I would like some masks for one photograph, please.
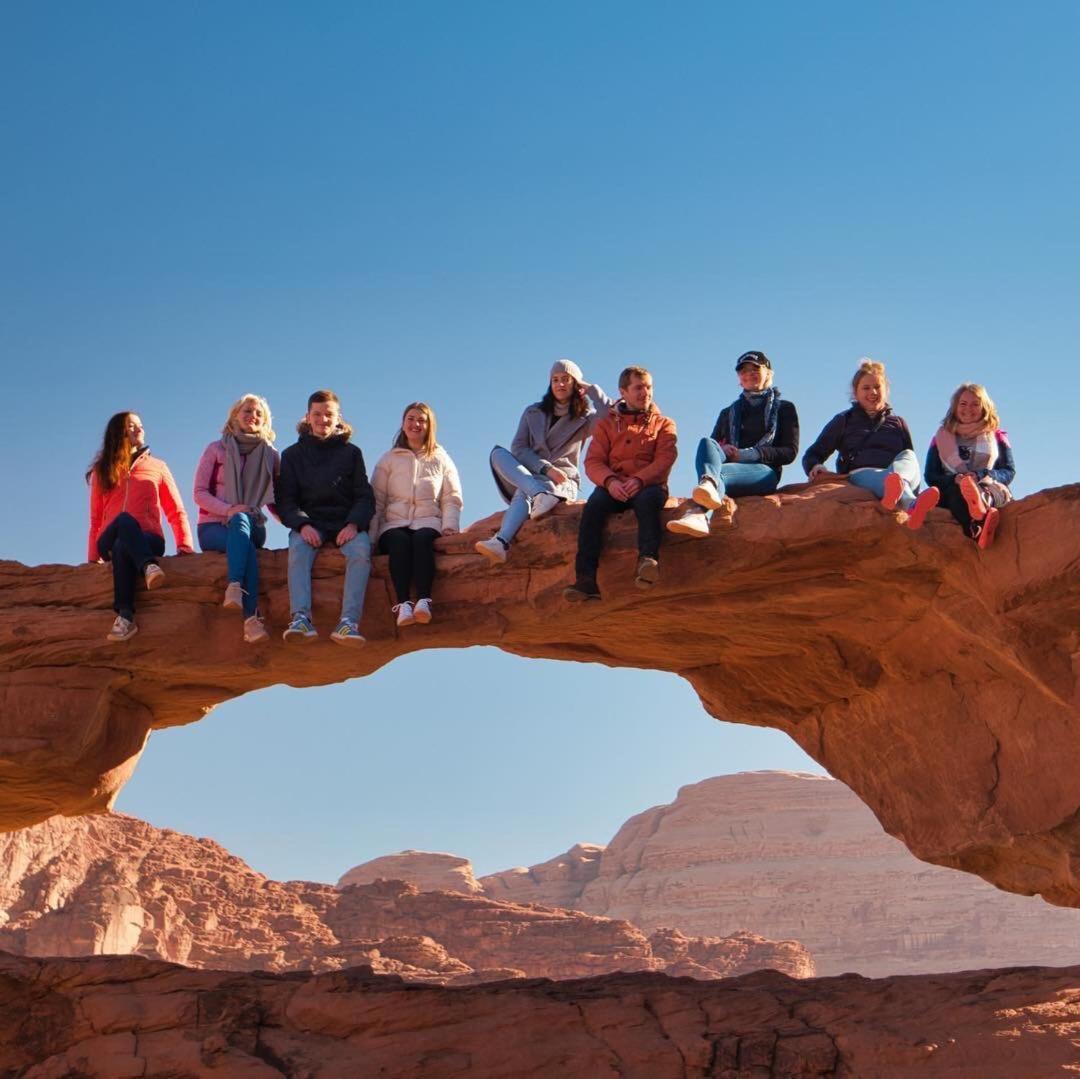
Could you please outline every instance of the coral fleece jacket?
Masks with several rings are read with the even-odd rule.
[[[646,412],[634,412],[618,408],[615,416],[605,416],[595,427],[585,463],[586,475],[599,487],[604,487],[611,478],[627,479],[634,476],[645,486],[656,485],[665,486],[677,456],[676,421],[662,415],[653,404]]]
[[[161,517],[163,511],[168,521],[179,552],[192,553],[193,539],[190,524],[178,489],[167,464],[145,451],[135,459],[127,476],[114,488],[106,493],[101,490],[96,472],[91,474],[88,561],[95,562],[99,559],[97,544],[100,534],[119,513],[128,512],[145,532],[163,536]]]

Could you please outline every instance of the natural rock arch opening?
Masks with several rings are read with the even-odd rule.
[[[572,609],[560,597],[572,565],[578,509],[570,506],[524,532],[511,564],[495,573],[470,550],[479,530],[443,540],[437,599],[450,616],[421,636],[398,637],[388,608],[384,567],[377,564],[365,613],[366,649],[354,651],[323,645],[300,650],[275,642],[263,651],[244,650],[218,606],[225,564],[219,555],[168,560],[169,590],[145,597],[146,630],[120,649],[104,640],[100,629],[111,595],[107,568],[0,564],[0,589],[5,598],[0,637],[0,828],[18,828],[56,814],[105,810],[131,773],[149,730],[193,722],[216,704],[263,685],[320,685],[363,675],[415,648],[492,644],[514,654],[668,670],[690,681],[711,716],[780,729],[865,801],[885,827],[924,860],[973,872],[1003,888],[1080,906],[1080,886],[1073,860],[1080,852],[1080,748],[1074,659],[1080,652],[1080,590],[1074,544],[1080,510],[1080,485],[1042,492],[1011,506],[995,548],[981,557],[944,513],[936,514],[920,534],[896,527],[865,493],[847,486],[791,489],[742,503],[734,525],[701,542],[671,537],[663,552],[663,581],[646,595],[629,584],[634,542],[630,522],[615,523],[600,576],[605,602]],[[285,551],[262,556],[266,605],[277,623],[285,606]],[[316,616],[328,623],[339,594],[340,562],[326,558],[316,567]]]

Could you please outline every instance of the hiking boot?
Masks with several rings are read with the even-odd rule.
[[[414,618],[416,623],[421,624],[426,624],[430,623],[432,619],[431,600],[427,597],[418,599],[414,607]]]
[[[399,627],[405,627],[411,625],[416,621],[414,610],[412,603],[407,601],[392,606],[392,612],[396,614],[396,625]]]
[[[902,478],[898,473],[890,472],[884,479],[884,493],[881,500],[882,506],[887,510],[891,511],[895,509],[903,494],[904,483]]]
[[[487,540],[479,541],[473,545],[475,550],[493,563],[501,564],[506,562],[508,557],[508,545],[496,535]]]
[[[244,590],[239,582],[229,582],[226,588],[223,604],[223,608],[233,610],[242,610]]]
[[[710,533],[709,522],[704,513],[698,510],[684,513],[681,517],[669,520],[666,524],[667,530],[673,533],[700,538],[707,537]]]
[[[118,642],[127,640],[138,632],[138,628],[133,619],[129,620],[118,614],[107,636],[108,640]]]
[[[146,564],[143,571],[147,589],[154,590],[165,584],[165,575],[163,570],[155,563],[151,562]]]
[[[563,593],[564,599],[570,602],[582,602],[594,600],[600,600],[601,597],[595,579],[582,578],[578,577],[573,586],[565,588]]]
[[[530,519],[536,519],[549,512],[557,506],[561,500],[552,493],[543,492],[531,498]]]
[[[308,615],[299,612],[294,613],[291,620],[283,633],[283,639],[287,642],[302,642],[317,639],[318,633]]]
[[[640,588],[645,589],[651,588],[659,579],[659,565],[657,559],[649,556],[641,556],[638,560],[635,577],[635,585]]]
[[[697,504],[707,509],[720,509],[722,505],[720,496],[715,481],[708,477],[702,477],[698,483],[691,491],[691,499]]]
[[[987,550],[993,542],[1000,519],[1000,511],[994,507],[990,507],[986,511],[976,542],[980,550]]]
[[[915,530],[921,528],[929,511],[938,505],[940,497],[939,488],[931,486],[919,494],[914,504],[911,508],[906,523],[908,528]]]
[[[356,623],[342,619],[329,638],[335,643],[361,646],[365,644],[366,640],[360,633]]]
[[[269,635],[266,629],[262,618],[256,614],[245,619],[243,629],[243,638],[246,643],[262,643],[269,640]]]
[[[987,516],[987,504],[983,497],[980,486],[974,476],[970,474],[962,474],[957,481],[962,495],[965,501],[970,516],[973,521],[981,521]]]

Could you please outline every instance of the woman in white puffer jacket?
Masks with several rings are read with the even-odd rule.
[[[399,626],[431,622],[431,590],[435,571],[434,542],[439,536],[458,533],[462,506],[461,485],[455,463],[436,441],[436,419],[432,408],[421,401],[407,405],[392,449],[379,458],[371,478],[377,508],[371,527],[372,540],[379,552],[389,555],[389,567],[398,602],[393,607]],[[418,596],[414,606],[411,600],[413,584]]]

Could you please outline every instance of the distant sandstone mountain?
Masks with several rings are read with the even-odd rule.
[[[480,878],[486,895],[503,901],[543,903],[631,921],[646,931],[670,925],[685,933],[722,936],[743,929],[773,939],[795,938],[810,948],[820,977],[850,971],[873,977],[1024,964],[1067,964],[1080,962],[1080,911],[1053,907],[1038,899],[1004,893],[968,874],[918,862],[899,841],[885,834],[873,815],[844,784],[823,776],[774,771],[722,776],[682,788],[673,803],[655,807],[627,820],[606,848],[582,843],[548,862]]]
[[[422,983],[455,984],[525,977],[576,978],[618,971],[657,971],[709,979],[772,968],[797,978],[815,973],[808,951],[796,941],[771,942],[743,932],[724,939],[691,937],[665,928],[648,936],[629,923],[585,914],[493,900],[481,894],[464,860],[445,855],[429,858],[435,876],[417,874],[427,885],[452,883],[457,891],[422,891],[414,884],[389,879],[340,889],[324,884],[270,881],[214,842],[156,828],[129,816],[111,815],[76,819],[57,817],[29,829],[0,835],[0,950],[26,956],[140,955],[195,967],[242,971],[330,971],[360,965]],[[392,859],[379,861],[381,870],[397,867]]]

